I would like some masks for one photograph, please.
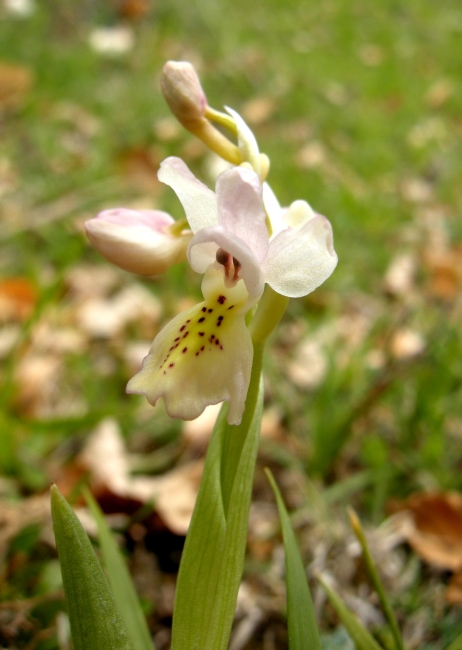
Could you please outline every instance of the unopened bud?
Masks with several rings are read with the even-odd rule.
[[[175,264],[186,259],[186,249],[193,234],[189,231],[181,231],[175,234],[177,224],[170,215],[160,211],[139,211],[121,208],[100,212],[97,217],[90,220],[85,223],[86,232],[90,240],[100,253],[110,262],[129,272],[147,276],[162,274]]]
[[[165,64],[162,72],[161,81],[161,89],[165,99],[172,112],[182,125],[189,130],[193,132],[203,124],[205,110],[207,105],[207,101],[196,72],[193,66],[188,62],[178,62],[170,61]]]

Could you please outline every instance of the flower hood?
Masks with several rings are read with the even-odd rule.
[[[260,297],[266,282],[277,292],[289,297],[300,297],[313,291],[331,275],[337,263],[337,256],[333,247],[332,227],[325,217],[315,213],[305,201],[295,201],[286,211],[281,208],[268,186],[263,187],[257,173],[245,166],[235,167],[222,173],[217,180],[215,194],[196,178],[181,159],[172,157],[162,162],[158,175],[160,180],[173,188],[183,206],[191,229],[194,235],[188,246],[187,256],[192,268],[199,273],[204,273],[209,265],[217,261],[224,267],[226,286],[233,286],[239,278],[244,281],[249,295],[249,304],[254,304]],[[267,211],[273,234],[270,239],[267,224]]]

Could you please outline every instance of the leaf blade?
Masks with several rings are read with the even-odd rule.
[[[365,627],[361,623],[357,617],[348,609],[341,599],[331,587],[320,576],[318,579],[326,592],[330,602],[356,646],[357,650],[382,650],[381,646],[379,645]]]
[[[266,469],[265,471],[275,495],[282,529],[285,554],[287,595],[288,633],[290,650],[321,650],[321,643],[311,595],[306,577],[305,570],[291,522],[279,489],[270,471]]]
[[[213,432],[206,458],[202,480],[184,550],[177,584],[172,635],[172,650],[226,650],[234,615],[237,594],[242,574],[247,534],[247,525],[263,405],[263,388],[260,380],[263,345],[255,345],[254,360],[244,416],[240,426],[229,426],[226,422],[226,407],[222,408]]]
[[[137,650],[155,650],[144,615],[141,609],[138,598],[125,562],[101,511],[93,496],[88,489],[83,489],[84,496],[96,522],[104,566],[118,607],[124,619],[131,638]]]
[[[51,505],[54,531],[59,555],[73,642],[75,650],[135,650],[122,616],[117,607],[113,594],[86,533],[72,509],[54,484],[51,488]]]

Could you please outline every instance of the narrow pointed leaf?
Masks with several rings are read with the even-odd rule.
[[[208,451],[201,483],[181,562],[177,585],[172,636],[172,650],[226,650],[228,644],[243,567],[247,533],[247,526],[263,404],[263,390],[260,380],[263,345],[256,345],[254,352],[254,360],[244,416],[240,426],[231,426],[226,423],[226,407],[222,408],[216,423]]]
[[[266,470],[267,475],[276,498],[283,536],[285,556],[286,576],[288,632],[290,650],[321,650],[321,645],[316,618],[303,563],[293,529],[279,489],[270,471]]]
[[[383,611],[388,622],[395,641],[396,650],[404,650],[404,646],[397,620],[388,598],[377,570],[374,563],[361,523],[357,515],[352,508],[348,508],[351,526],[361,546],[366,565],[371,579],[380,601]]]
[[[51,504],[53,523],[67,604],[74,650],[135,650],[121,614],[118,609],[111,589],[107,581],[88,537],[73,510],[62,496],[56,486],[51,487]]]
[[[153,650],[154,648],[150,633],[128,570],[124,559],[98,505],[89,490],[85,489],[83,494],[96,522],[98,530],[98,535],[101,546],[102,557],[107,576],[111,585],[117,605],[123,617],[136,650]]]
[[[379,645],[365,627],[361,623],[357,617],[347,608],[341,599],[333,589],[323,580],[319,578],[321,584],[326,592],[330,602],[356,646],[357,650],[382,650],[381,646]]]

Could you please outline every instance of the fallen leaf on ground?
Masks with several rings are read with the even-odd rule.
[[[177,535],[186,535],[199,487],[203,465],[202,460],[182,465],[160,476],[131,476],[130,471],[131,463],[117,422],[111,418],[104,419],[89,437],[78,461],[90,474],[90,484],[96,497],[110,493],[114,496],[114,500],[123,507],[125,502],[130,509],[130,514],[146,503],[152,502],[156,511],[169,529]]]
[[[427,562],[439,568],[462,573],[462,494],[455,492],[443,492],[441,493],[417,493],[402,501],[390,502],[390,510],[395,511],[406,510],[411,514],[413,525],[406,528],[406,537],[408,542],[417,553]]]
[[[405,297],[412,293],[417,267],[415,256],[411,253],[401,253],[392,259],[390,264],[385,274],[384,283],[386,291],[392,295]]]
[[[37,293],[34,287],[26,278],[16,277],[12,277],[0,281],[0,319],[3,321],[25,321],[32,313],[37,301]]]
[[[448,300],[454,299],[459,295],[462,284],[462,247],[458,246],[451,247],[453,248],[431,249],[423,252],[423,261],[426,268],[430,272],[429,291],[432,296]]]
[[[425,342],[422,336],[419,332],[407,328],[403,328],[396,331],[393,335],[390,344],[390,350],[393,356],[398,359],[409,359],[417,356],[425,350]]]
[[[44,494],[27,498],[15,504],[0,502],[0,563],[1,563],[8,548],[10,541],[22,530],[32,524],[43,522],[50,517],[50,511],[49,494]]]
[[[16,64],[1,62],[0,65],[0,108],[13,109],[20,107],[23,103],[28,93],[32,86],[33,80],[32,72],[26,67]]]

